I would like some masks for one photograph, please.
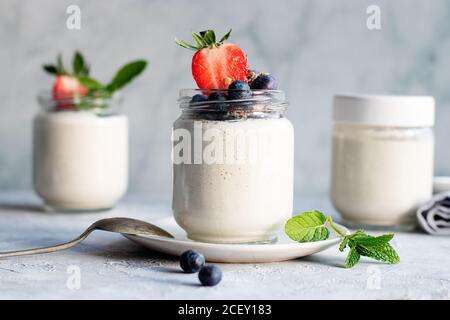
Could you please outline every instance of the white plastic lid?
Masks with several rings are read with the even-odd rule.
[[[333,101],[333,120],[339,122],[370,125],[375,126],[406,127],[430,127],[434,125],[435,117],[435,105],[434,98],[430,96],[399,96],[377,95],[363,95],[343,94],[341,95],[335,95]]]

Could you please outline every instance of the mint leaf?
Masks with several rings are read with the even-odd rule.
[[[395,250],[388,242],[393,239],[393,234],[387,234],[375,237],[367,234],[362,230],[359,230],[349,236],[346,236],[341,243],[340,250],[343,251],[347,245],[351,248],[349,255],[352,254],[356,256],[356,254],[351,251],[356,251],[360,256],[364,256],[380,261],[391,264],[395,264],[400,262],[400,258]],[[346,262],[346,267],[351,267],[355,265],[349,264]]]
[[[356,249],[355,248],[351,248],[349,253],[346,259],[345,264],[346,268],[351,268],[356,265],[359,261],[360,259],[360,255]]]
[[[100,82],[94,79],[87,76],[79,76],[78,79],[80,83],[86,87],[91,91],[103,89],[105,87]]]
[[[383,245],[387,243],[392,239],[394,235],[392,234],[386,234],[381,236],[375,237],[368,235],[358,237],[354,238],[358,243],[359,245],[368,246],[379,246]]]
[[[55,74],[57,74],[57,70],[56,66],[52,65],[44,65],[43,68],[45,71],[51,74],[57,75]]]
[[[120,89],[130,82],[141,73],[146,68],[147,62],[143,60],[139,60],[127,64],[120,68],[114,77],[110,84],[107,85],[106,89],[111,92],[113,92]]]
[[[327,219],[323,213],[319,211],[309,211],[296,216],[288,220],[285,225],[285,231],[288,236],[293,240],[300,242],[310,242],[315,241],[326,240],[329,236],[329,231],[325,225],[324,225]]]
[[[349,241],[349,237],[347,235],[342,241],[339,247],[339,249],[341,252],[344,251],[344,250],[346,247]]]
[[[400,262],[400,258],[396,251],[389,243],[393,238],[394,234],[386,234],[379,236],[372,236],[365,233],[364,230],[358,230],[350,235],[346,234],[336,226],[330,216],[326,217],[322,212],[316,210],[305,212],[288,220],[285,225],[285,232],[291,239],[300,242],[307,242],[323,240],[329,238],[329,231],[325,225],[328,222],[330,226],[342,239],[339,248],[341,252],[347,247],[351,248],[345,262],[346,268],[351,268],[359,262],[362,255],[376,260],[391,264],[395,264]]]
[[[400,262],[400,258],[393,247],[388,243],[382,245],[372,246],[367,246],[356,243],[356,249],[360,255],[372,258],[376,260],[391,264],[396,264]]]
[[[84,59],[81,53],[77,51],[76,51],[73,58],[73,70],[75,74],[81,74],[84,70]]]

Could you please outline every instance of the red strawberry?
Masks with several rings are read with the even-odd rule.
[[[53,96],[55,100],[65,99],[70,98],[76,96],[85,96],[89,92],[88,88],[87,88],[80,83],[77,78],[71,76],[65,75],[57,76],[53,88]]]
[[[231,30],[216,43],[215,33],[211,30],[207,30],[199,33],[200,34],[192,33],[197,46],[194,46],[180,40],[176,40],[176,43],[185,48],[196,50],[192,60],[192,74],[197,84],[200,89],[227,89],[230,83],[236,80],[240,80],[247,81],[247,77],[249,68],[246,53],[240,47],[235,44],[227,43],[222,43],[229,38]]]
[[[56,77],[56,79],[53,88],[53,97],[57,102],[57,109],[62,110],[73,109],[74,105],[70,99],[75,96],[84,96],[90,91],[86,87],[81,84],[76,77],[65,75],[60,75]]]

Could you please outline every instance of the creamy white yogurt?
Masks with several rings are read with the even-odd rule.
[[[334,206],[348,222],[360,225],[388,226],[410,228],[415,225],[415,214],[417,207],[431,198],[432,190],[434,151],[434,98],[424,96],[388,96],[366,95],[336,95],[334,99],[334,114],[332,170],[331,183],[331,199]]]
[[[218,121],[179,119],[174,123],[174,132],[181,129],[189,133],[192,142],[198,139],[198,133],[207,138],[202,147],[203,157],[199,163],[199,158],[192,153],[190,158],[192,163],[173,163],[173,210],[176,221],[187,233],[189,238],[206,242],[232,243],[266,241],[273,240],[286,221],[292,216],[293,194],[293,177],[294,137],[292,124],[285,118],[273,119],[250,119],[235,121]],[[223,157],[217,157],[219,162],[211,163],[211,159],[205,158],[211,149],[207,147],[212,139],[208,139],[208,132],[217,134],[224,147],[218,147],[223,153]],[[244,146],[245,152],[236,152],[238,145]],[[245,140],[236,140],[243,135]],[[238,141],[248,141],[240,145]]]
[[[123,115],[99,116],[93,113],[81,111],[47,112],[42,111],[34,119],[33,169],[34,187],[47,206],[60,210],[95,210],[111,208],[126,192],[128,181],[128,119]]]

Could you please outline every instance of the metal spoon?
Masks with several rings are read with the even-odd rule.
[[[125,234],[138,235],[145,235],[165,237],[170,238],[174,238],[171,234],[160,228],[152,224],[139,220],[128,218],[119,217],[115,218],[108,218],[97,221],[90,226],[77,238],[69,242],[53,246],[18,251],[4,252],[0,252],[0,258],[7,257],[49,253],[58,251],[70,248],[79,243],[89,236],[94,230],[100,230]]]

